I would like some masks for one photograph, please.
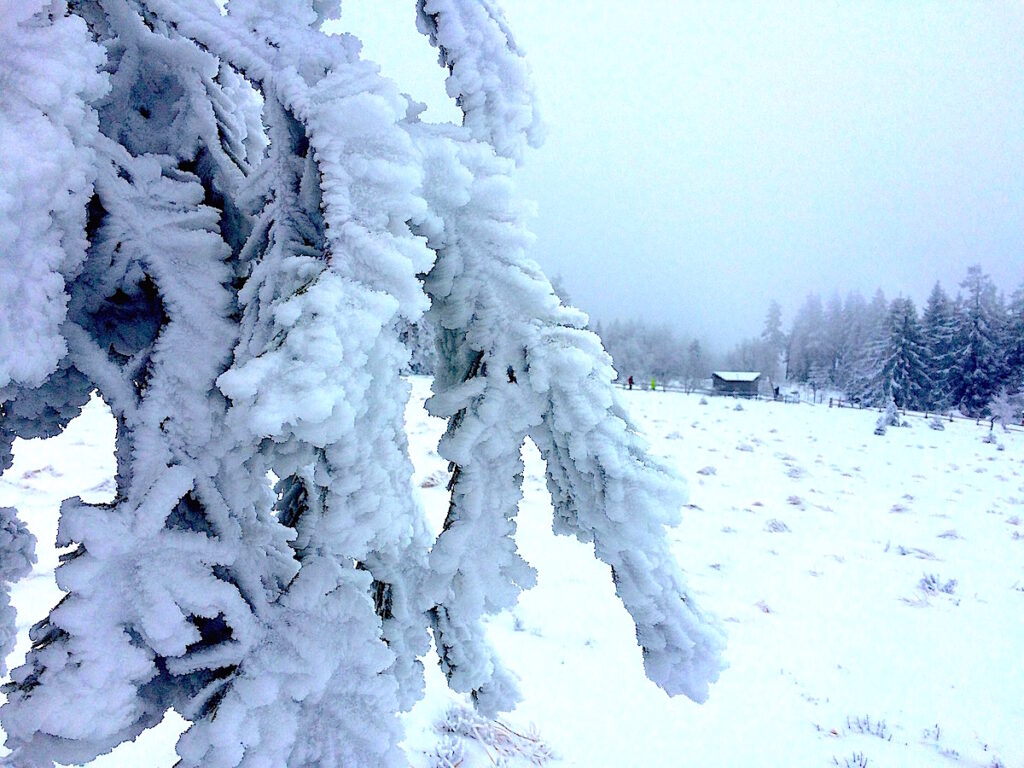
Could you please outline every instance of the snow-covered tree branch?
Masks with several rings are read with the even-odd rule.
[[[483,639],[482,618],[511,606],[535,576],[514,545],[525,439],[534,439],[546,461],[557,531],[593,543],[635,621],[649,676],[668,691],[702,700],[718,672],[721,630],[695,606],[663,538],[684,500],[679,480],[652,461],[613,392],[611,363],[580,313],[564,307],[525,252],[530,240],[511,174],[540,133],[526,64],[499,9],[488,0],[419,0],[419,24],[449,71],[448,90],[466,114],[462,125],[428,125],[418,120],[417,107],[360,55],[358,40],[320,29],[340,8],[327,0],[229,0],[224,13],[214,0],[36,0],[0,3],[0,149],[22,156],[0,195],[0,338],[1,468],[9,467],[11,440],[58,433],[96,389],[117,421],[117,492],[106,505],[69,499],[62,505],[58,544],[70,548],[56,576],[65,597],[33,631],[29,659],[12,673],[0,714],[13,766],[86,762],[157,723],[171,707],[192,723],[177,745],[182,766],[404,765],[397,712],[419,699],[430,630],[453,689],[470,692],[485,714],[512,706],[516,685]],[[412,485],[403,414],[410,389],[400,376],[409,358],[400,336],[409,323],[422,323],[437,340],[438,368],[430,410],[450,420],[440,451],[452,463],[451,504],[443,532],[432,545]],[[32,556],[26,531],[6,510],[0,576],[6,581],[22,576]],[[8,651],[10,619],[4,591],[2,641]]]

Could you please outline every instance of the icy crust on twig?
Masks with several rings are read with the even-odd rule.
[[[526,146],[538,146],[543,138],[543,129],[538,115],[530,70],[522,51],[518,48],[500,7],[490,0],[417,0],[417,25],[439,52],[439,63],[449,71],[446,87],[449,96],[455,99],[464,114],[464,123],[474,138],[491,145],[498,154],[521,163]]]
[[[498,10],[489,2],[427,0],[419,7],[468,118],[463,126],[422,125],[413,104],[358,55],[358,40],[318,30],[339,8],[328,0],[230,0],[225,10],[206,0],[83,0],[71,6],[34,2],[0,18],[3,94],[17,120],[3,123],[5,142],[52,132],[51,156],[29,156],[56,199],[0,200],[0,231],[22,244],[38,237],[49,249],[25,291],[43,290],[26,332],[39,353],[24,365],[0,345],[0,470],[9,465],[13,438],[55,435],[97,389],[117,422],[117,491],[111,503],[63,502],[57,544],[68,548],[56,578],[66,597],[29,633],[33,643],[25,664],[12,672],[0,716],[15,767],[87,762],[160,721],[170,707],[192,723],[177,745],[182,767],[404,765],[397,712],[423,695],[422,665],[432,629],[444,672],[486,714],[511,707],[517,687],[484,638],[483,618],[511,606],[536,577],[515,546],[523,470],[520,448],[531,437],[546,459],[558,530],[594,542],[635,622],[650,676],[668,690],[701,698],[716,673],[720,631],[695,608],[663,539],[683,500],[678,480],[653,464],[613,397],[610,364],[582,314],[563,307],[525,251],[530,239],[510,174],[537,131],[526,68]],[[452,462],[451,501],[444,529],[432,547],[413,488],[403,412],[410,390],[399,374],[408,361],[400,329],[422,319],[438,339],[439,365],[430,411],[450,420],[439,450]],[[28,76],[40,60],[53,69],[54,93]],[[23,305],[3,284],[2,317],[15,317]],[[21,527],[12,523],[11,548],[27,552]]]

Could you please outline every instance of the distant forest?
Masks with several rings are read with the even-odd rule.
[[[818,294],[810,293],[785,331],[779,302],[771,302],[761,331],[724,354],[712,352],[708,342],[678,333],[673,327],[634,319],[594,324],[623,382],[632,375],[638,384],[652,379],[692,389],[699,387],[715,369],[761,371],[765,382],[774,386],[801,384],[837,394],[867,406],[882,406],[894,401],[899,408],[933,412],[956,410],[969,416],[995,416],[1019,421],[1024,394],[1024,283],[1007,299],[978,265],[969,268],[954,297],[936,282],[921,312],[910,298],[887,299],[881,288],[868,300],[856,291],[841,299],[837,293],[825,303]],[[434,340],[423,338],[421,330],[413,325],[404,334],[412,353],[411,370],[417,373],[432,373]],[[556,292],[565,297],[556,278]]]
[[[899,408],[937,412],[955,409],[970,416],[996,415],[1019,419],[1024,381],[1024,282],[1007,300],[978,266],[970,267],[953,298],[937,282],[920,313],[912,299],[901,297],[888,300],[880,288],[869,301],[855,291],[841,299],[835,294],[826,304],[812,292],[797,312],[788,331],[783,330],[779,303],[771,302],[762,331],[716,359],[704,354],[699,341],[680,339],[669,330],[635,322],[614,322],[598,328],[621,376],[638,375],[683,383],[708,376],[713,368],[759,371],[775,384],[796,383],[843,394],[846,398],[875,407],[894,401]]]

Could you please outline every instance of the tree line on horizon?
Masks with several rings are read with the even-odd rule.
[[[764,370],[775,373],[781,368],[785,380],[839,393],[866,406],[881,406],[893,402],[902,409],[936,412],[958,411],[969,416],[1019,416],[1019,402],[1024,384],[1024,283],[1006,300],[980,266],[971,266],[953,297],[937,281],[920,313],[912,299],[900,295],[888,301],[880,288],[869,301],[853,291],[843,300],[834,295],[826,305],[812,292],[797,312],[788,333],[782,334],[776,304],[772,304],[761,337],[741,344],[729,355],[737,363],[767,363]]]

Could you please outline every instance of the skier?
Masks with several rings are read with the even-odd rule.
[[[629,376],[628,379],[628,388],[630,391],[632,390],[634,381],[633,376]]]

